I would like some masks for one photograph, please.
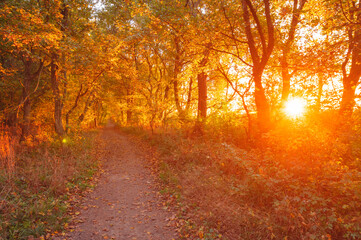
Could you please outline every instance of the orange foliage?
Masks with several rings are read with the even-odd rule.
[[[14,146],[15,142],[13,137],[10,134],[10,133],[9,129],[4,126],[1,125],[0,128],[0,170],[3,169],[7,172],[8,175],[10,175],[14,172],[15,162],[15,157]]]

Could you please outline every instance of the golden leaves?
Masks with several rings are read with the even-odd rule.
[[[46,48],[50,46],[58,45],[62,37],[60,30],[53,24],[46,22],[46,18],[37,12],[30,12],[23,8],[13,6],[9,6],[5,5],[0,11],[0,21],[6,22],[6,24],[2,24],[0,30],[0,36],[3,40],[9,44],[11,48],[17,51],[25,51],[29,48]]]

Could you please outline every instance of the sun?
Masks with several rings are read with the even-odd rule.
[[[289,117],[293,118],[297,118],[303,116],[305,112],[305,109],[306,103],[304,99],[297,97],[296,97],[288,100],[285,104],[284,111]]]

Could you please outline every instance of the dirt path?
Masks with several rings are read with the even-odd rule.
[[[141,240],[145,239],[164,240],[177,239],[176,229],[171,226],[172,213],[165,210],[158,192],[155,187],[156,182],[139,149],[124,136],[109,128],[104,130],[101,136],[105,143],[105,153],[103,167],[105,172],[102,175],[96,188],[85,199],[83,203],[76,219],[78,223],[75,227],[74,231],[69,233],[60,239],[80,239],[84,240],[97,239],[108,239]]]

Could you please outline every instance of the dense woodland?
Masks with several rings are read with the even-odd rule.
[[[120,127],[134,127],[148,133],[147,139],[168,146],[167,153],[182,152],[177,161],[167,161],[171,169],[183,171],[189,159],[203,159],[198,164],[216,169],[229,178],[232,186],[232,194],[241,206],[247,206],[242,214],[250,218],[237,220],[240,225],[235,225],[243,239],[361,239],[361,125],[359,105],[361,66],[361,3],[357,0],[103,0],[5,0],[0,2],[0,135],[1,181],[5,183],[15,177],[22,149],[33,149],[50,142],[60,146],[75,140],[79,134],[112,121]],[[194,145],[200,152],[185,159]],[[227,235],[227,226],[217,229]],[[8,229],[10,224],[4,223],[1,228]],[[302,102],[304,108],[297,112]]]
[[[333,110],[339,113],[339,125],[346,125],[351,119],[358,93],[358,85],[361,72],[359,47],[359,3],[355,1],[172,1],[103,1],[96,3],[88,1],[4,1],[1,5],[1,119],[4,126],[21,128],[20,141],[26,141],[31,135],[35,139],[38,131],[56,132],[60,137],[86,125],[104,123],[105,119],[112,118],[122,125],[136,125],[149,127],[153,130],[159,127],[179,126],[192,124],[196,125],[195,130],[202,134],[205,124],[221,121],[231,115],[239,119],[238,123],[250,140],[275,128],[284,117],[282,109],[289,98],[300,96],[307,102],[307,110],[311,114]]]

